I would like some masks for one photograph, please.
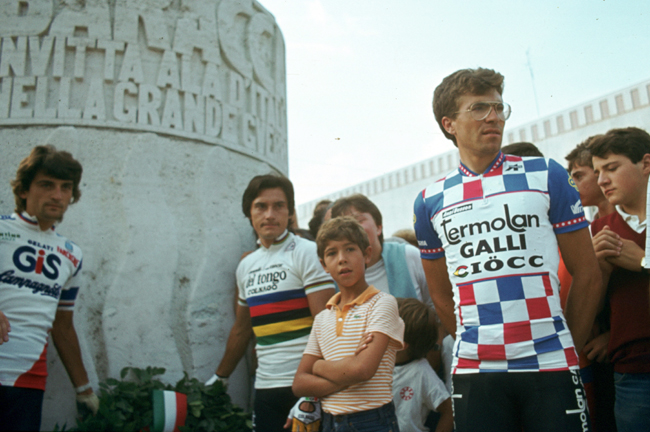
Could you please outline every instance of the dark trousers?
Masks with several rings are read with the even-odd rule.
[[[399,428],[396,416],[394,403],[392,401],[383,406],[373,409],[345,415],[334,415],[323,412],[322,427],[322,432],[399,432]]]
[[[282,388],[262,389],[256,389],[255,394],[253,416],[253,428],[254,432],[286,432],[289,430],[283,428],[288,416],[289,412],[293,406],[299,399],[293,395],[291,387],[280,387]]]
[[[494,372],[470,374],[455,374],[452,379],[453,386],[452,395],[456,432],[519,432],[523,431],[530,432],[567,431],[586,432],[591,430],[586,397],[578,371],[559,371],[555,372]]]
[[[40,431],[41,415],[44,391],[37,389],[14,387],[4,386],[0,386],[0,431]]]

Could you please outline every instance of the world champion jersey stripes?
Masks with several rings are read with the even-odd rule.
[[[256,388],[274,388],[291,386],[296,371],[313,324],[313,318],[310,311],[307,295],[325,289],[334,289],[334,283],[324,270],[318,259],[315,243],[301,238],[286,230],[268,249],[262,246],[241,261],[237,270],[237,281],[239,292],[239,305],[249,307],[252,325],[256,338],[256,350],[259,362],[255,384]]]
[[[314,356],[333,361],[354,355],[364,332],[378,332],[388,335],[390,341],[375,374],[370,380],[356,384],[322,398],[322,410],[334,415],[347,414],[379,408],[392,400],[392,388],[393,372],[396,354],[403,346],[404,323],[399,316],[397,302],[392,295],[378,291],[374,286],[369,286],[362,294],[353,301],[344,305],[339,305],[340,293],[336,294],[328,303],[326,309],[317,314],[305,353]]]
[[[422,258],[432,260],[445,257],[454,297],[457,328],[452,373],[504,372],[576,369],[578,363],[572,339],[560,306],[557,271],[559,258],[556,235],[588,227],[577,189],[565,170],[553,159],[517,157],[499,153],[488,169],[480,175],[474,173],[461,163],[459,168],[421,192],[415,200],[414,222]]]
[[[79,288],[78,276],[82,265],[82,254],[79,247],[51,229],[46,231],[40,230],[37,221],[24,213],[7,216],[0,216],[0,310],[5,314],[11,325],[8,342],[0,345],[0,385],[44,390],[47,375],[46,352],[48,337],[57,310],[67,310],[72,311]]]

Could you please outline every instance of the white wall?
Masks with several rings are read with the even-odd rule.
[[[161,366],[167,368],[164,380],[175,383],[185,372],[201,380],[209,379],[222,355],[233,318],[235,288],[234,271],[241,253],[254,247],[253,231],[241,211],[241,195],[252,175],[288,171],[284,41],[272,15],[255,1],[235,0],[182,2],[167,0],[69,2],[62,0],[3,1],[0,11],[0,137],[3,158],[0,170],[0,214],[12,213],[14,201],[9,186],[20,160],[37,144],[52,144],[73,154],[84,166],[81,202],[71,207],[58,230],[80,245],[84,253],[83,284],[75,309],[75,323],[82,347],[85,364],[96,392],[98,380],[118,376],[124,366]],[[74,424],[74,391],[52,346],[48,356],[49,371],[42,428],[50,431],[56,422]],[[231,382],[230,391],[236,402],[247,408],[250,395],[250,372],[243,361]]]

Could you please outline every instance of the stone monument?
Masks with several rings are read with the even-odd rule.
[[[234,271],[242,252],[254,248],[254,232],[241,212],[241,196],[251,176],[272,172],[287,173],[286,82],[284,40],[272,15],[254,0],[3,0],[0,4],[0,142],[2,147],[0,213],[10,214],[14,206],[9,184],[21,159],[37,144],[52,144],[71,153],[84,165],[81,202],[70,207],[59,231],[80,245],[84,253],[83,271],[84,281],[76,306],[75,321],[91,383],[118,375],[123,366],[159,366],[167,368],[164,380],[175,383],[185,372],[201,380],[209,379],[223,353],[234,315],[235,287]],[[48,352],[49,375],[44,405],[43,430],[51,430],[56,422],[74,424],[74,392],[53,348]],[[236,403],[247,408],[251,374],[243,363],[231,379],[230,392]]]

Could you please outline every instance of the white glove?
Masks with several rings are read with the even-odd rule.
[[[210,379],[205,382],[205,386],[210,386],[217,382],[217,381],[221,381],[225,389],[226,388],[228,387],[228,378],[226,377],[219,377],[218,375],[214,374],[213,375]]]
[[[319,430],[321,421],[321,405],[319,399],[316,397],[301,397],[289,412],[288,418],[293,418],[292,425],[292,432],[316,432]]]
[[[76,399],[77,405],[83,409],[87,409],[93,413],[93,415],[97,414],[99,407],[99,399],[96,394],[92,393],[87,395],[77,394]]]

